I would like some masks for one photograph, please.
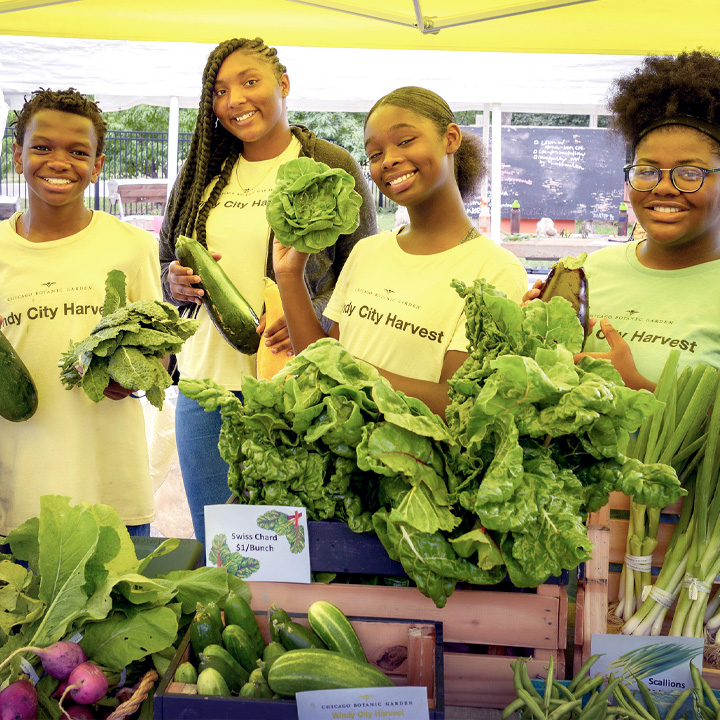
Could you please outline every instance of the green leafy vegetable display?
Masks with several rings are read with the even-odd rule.
[[[164,390],[172,385],[172,380],[160,361],[165,355],[179,352],[185,340],[193,335],[199,325],[199,320],[181,318],[176,308],[171,304],[153,300],[144,300],[126,304],[125,275],[121,270],[112,270],[106,278],[106,294],[101,319],[87,338],[80,342],[70,342],[69,349],[62,356],[59,364],[61,368],[60,377],[63,384],[68,390],[80,385],[91,400],[98,402],[104,399],[104,391],[113,379],[125,388],[144,391],[149,402],[161,410],[164,398]]]
[[[270,194],[266,208],[268,223],[281,243],[307,253],[314,253],[334,244],[339,236],[354,232],[359,224],[359,209],[363,200],[354,188],[355,184],[354,177],[340,168],[333,168],[307,157],[301,157],[287,162],[278,169],[276,186]]]
[[[334,519],[344,521],[356,532],[375,531],[391,558],[399,561],[420,590],[442,607],[458,582],[493,585],[508,576],[516,587],[533,587],[591,557],[585,525],[587,514],[605,504],[611,491],[619,489],[649,505],[667,505],[683,493],[674,470],[663,464],[646,465],[622,454],[630,435],[659,404],[651,393],[627,389],[608,360],[585,359],[576,365],[572,355],[580,349],[584,332],[570,303],[562,298],[533,302],[522,308],[480,280],[470,287],[457,282],[454,287],[465,300],[470,357],[451,380],[451,402],[446,413],[447,425],[421,402],[398,392],[371,366],[356,359],[330,338],[319,340],[293,359],[271,380],[244,380],[244,405],[231,393],[210,380],[180,380],[180,390],[210,411],[220,408],[223,421],[219,448],[229,467],[229,486],[242,503],[305,506],[310,520]]]
[[[207,567],[173,572],[151,579],[141,574],[150,560],[177,547],[179,540],[168,540],[140,562],[137,558],[133,542],[117,513],[110,506],[83,504],[72,506],[68,497],[47,495],[40,498],[40,513],[9,533],[6,539],[13,555],[0,555],[0,663],[22,646],[46,647],[59,640],[66,640],[78,634],[87,658],[101,665],[110,673],[119,672],[178,643],[180,632],[195,612],[197,602],[221,601],[232,589],[249,599],[248,585],[219,568]],[[57,702],[49,697],[55,688],[43,678],[37,687],[48,717],[57,717]],[[0,671],[0,682],[18,676],[20,659],[18,655]],[[26,568],[17,561],[28,563]]]

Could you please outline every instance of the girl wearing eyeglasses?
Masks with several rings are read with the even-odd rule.
[[[613,113],[613,122],[632,150],[632,162],[624,168],[630,199],[638,221],[647,237],[591,253],[586,262],[591,317],[597,318],[584,350],[593,356],[610,359],[629,387],[653,390],[671,348],[681,350],[681,367],[701,362],[720,367],[720,60],[709,53],[696,51],[673,57],[648,57],[633,73],[615,80],[609,105]]]

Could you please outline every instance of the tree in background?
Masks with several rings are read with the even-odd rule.
[[[105,112],[103,114],[110,130],[164,132],[168,131],[169,115],[169,108],[147,105],[138,105],[125,110]],[[197,116],[197,109],[184,109],[179,110],[179,132],[193,132]]]

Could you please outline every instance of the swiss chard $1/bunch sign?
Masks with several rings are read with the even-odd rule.
[[[308,542],[307,513],[304,507],[226,504],[205,506],[206,554],[206,565],[225,567],[232,575],[248,580],[310,583],[310,559]]]

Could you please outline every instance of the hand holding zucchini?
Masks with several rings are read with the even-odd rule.
[[[252,308],[235,286],[219,264],[205,247],[196,240],[181,235],[177,241],[175,250],[177,259],[183,266],[191,268],[202,280],[196,286],[204,291],[201,301],[215,326],[226,341],[240,352],[251,355],[257,351],[261,339],[256,331],[259,324],[259,319]]]
[[[29,419],[35,413],[38,403],[37,391],[32,378],[27,368],[18,355],[9,341],[0,330],[0,416],[12,422],[20,422]]]
[[[552,268],[540,292],[539,298],[547,303],[552,297],[561,296],[570,302],[575,310],[584,332],[585,340],[589,333],[588,286],[586,277],[582,265],[587,257],[587,253],[581,253],[578,258],[566,257],[558,260]]]

